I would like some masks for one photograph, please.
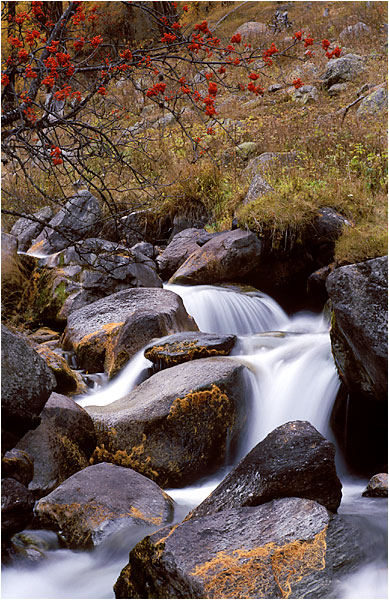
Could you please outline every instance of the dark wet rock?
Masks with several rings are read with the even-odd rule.
[[[8,539],[13,534],[23,530],[33,518],[34,498],[25,485],[12,478],[6,478],[1,480],[1,527],[2,535]]]
[[[204,229],[190,228],[177,233],[160,256],[157,257],[156,261],[160,272],[163,278],[166,279],[170,277],[192,253],[198,250],[199,246],[203,245],[213,237],[212,234],[207,233]]]
[[[316,217],[308,227],[305,233],[306,243],[307,248],[312,254],[320,266],[325,266],[332,262],[334,257],[334,252],[336,240],[340,237],[344,228],[352,225],[347,219],[332,208],[327,207],[320,208]]]
[[[33,477],[34,471],[34,464],[29,455],[25,452],[16,448],[14,448],[6,452],[1,462],[2,476],[5,478],[11,478],[16,480],[26,486],[29,484]]]
[[[365,490],[363,491],[362,496],[367,497],[388,497],[388,473],[380,473],[373,476],[370,480]]]
[[[197,330],[194,320],[188,316],[180,297],[170,291],[159,289],[138,288],[122,291],[111,295],[72,313],[68,319],[68,324],[64,334],[64,348],[75,350],[79,365],[89,372],[100,372],[104,370],[112,376],[137,352],[153,338],[159,338],[172,333]]]
[[[2,453],[14,447],[20,438],[29,430],[37,427],[40,422],[40,413],[55,386],[55,379],[45,362],[29,345],[23,338],[13,334],[2,324],[1,333],[2,376],[1,381],[2,403]]]
[[[196,332],[185,332],[171,335],[161,339],[156,342],[149,345],[144,352],[145,357],[160,368],[167,368],[185,362],[196,359],[212,356],[225,356],[229,355],[235,343],[236,339],[236,335],[225,335]]]
[[[255,269],[261,259],[262,243],[253,233],[237,229],[219,235],[213,238],[189,256],[171,278],[169,283],[197,284],[218,283],[218,282],[239,280]]]
[[[101,226],[101,222],[102,212],[100,208],[98,200],[87,190],[80,190],[78,194],[69,199],[66,203],[43,230],[37,238],[32,246],[27,250],[31,254],[38,254],[43,255],[52,254],[69,246],[74,242],[85,237],[91,237],[96,234]]]
[[[159,372],[142,383],[127,396],[106,406],[98,407],[90,406],[86,409],[94,421],[98,439],[98,446],[94,455],[95,461],[102,460],[130,467],[146,475],[163,487],[183,486],[202,476],[210,473],[223,465],[227,457],[232,458],[235,452],[237,439],[244,427],[246,414],[244,367],[227,358],[213,357],[184,363]]]
[[[332,353],[343,385],[335,403],[332,416],[332,427],[350,468],[362,475],[369,476],[374,473],[387,471],[387,318],[387,257],[381,257],[376,259],[335,269],[327,279],[327,289],[332,306],[331,333]]]
[[[75,548],[90,548],[99,544],[106,535],[123,524],[132,525],[136,528],[147,525],[162,526],[170,522],[173,516],[173,500],[153,482],[142,475],[130,469],[111,464],[101,463],[86,468],[70,477],[55,490],[38,502],[35,509],[36,516],[41,527],[58,531],[68,547]]]
[[[53,392],[41,413],[41,423],[35,430],[27,433],[18,443],[18,448],[27,452],[34,462],[34,475],[29,487],[35,498],[39,498],[47,494],[76,472],[88,466],[90,457],[96,447],[96,437],[93,423],[88,413],[70,398]]]
[[[387,257],[381,257],[361,263],[345,266],[334,270],[327,279],[327,290],[332,303],[334,313],[331,332],[332,351],[340,377],[351,392],[362,393],[386,403],[387,391],[387,287],[388,283],[387,268]]]
[[[184,522],[174,527],[167,527],[144,539],[131,551],[128,565],[124,567],[114,587],[117,598],[287,598],[336,598],[336,582],[366,560],[363,550],[362,535],[351,518],[332,515],[322,506],[311,500],[296,498],[282,498],[257,507],[235,508]],[[378,537],[369,533],[375,540],[368,540],[367,544],[376,543]]]
[[[189,518],[196,518],[220,511],[243,506],[256,506],[278,498],[289,497],[298,497],[314,500],[332,512],[336,512],[341,500],[341,483],[336,474],[334,445],[326,440],[310,423],[302,421],[292,421],[277,428],[251,450],[208,497],[190,513]]]
[[[44,228],[43,224],[23,216],[22,218],[18,219],[12,228],[10,233],[16,237],[18,242],[18,251],[27,251],[33,242],[35,238],[37,238]],[[45,207],[32,215],[35,218],[45,222],[51,220],[53,216],[53,210],[49,207]]]

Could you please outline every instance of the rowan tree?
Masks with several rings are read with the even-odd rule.
[[[273,42],[258,47],[245,43],[239,32],[226,41],[217,37],[218,22],[212,28],[205,19],[193,25],[186,25],[186,14],[192,3],[160,2],[135,2],[109,3],[112,7],[120,5],[128,12],[128,23],[137,14],[142,14],[149,32],[146,40],[127,39],[132,27],[123,27],[123,34],[107,35],[106,3],[80,2],[4,2],[2,11],[3,33],[7,38],[2,67],[2,160],[5,165],[3,183],[3,212],[9,215],[30,214],[16,209],[29,193],[52,202],[55,196],[61,203],[73,193],[71,184],[81,177],[106,206],[106,213],[115,216],[134,208],[136,199],[147,205],[148,198],[156,198],[166,183],[159,172],[142,166],[155,160],[152,149],[161,144],[164,132],[137,126],[139,106],[154,106],[164,116],[170,115],[180,127],[183,138],[190,147],[189,159],[195,161],[208,153],[207,138],[215,133],[215,126],[222,127],[218,106],[221,89],[237,95],[247,91],[261,97],[269,83],[277,79],[299,88],[304,83],[299,79],[288,82],[283,67],[287,60],[304,62],[310,59],[314,42],[308,32],[296,32],[291,42],[279,47]],[[186,118],[185,107],[189,107],[200,117],[203,133],[195,136]],[[328,40],[323,40],[322,49],[330,56],[339,56],[339,48],[331,50]]]

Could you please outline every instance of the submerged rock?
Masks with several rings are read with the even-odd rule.
[[[1,333],[1,349],[2,371],[1,385],[2,401],[2,453],[14,447],[21,438],[28,430],[36,428],[40,422],[39,415],[55,386],[55,378],[43,359],[29,345],[22,337],[13,334],[2,324]]]
[[[187,313],[180,297],[172,292],[161,289],[138,288],[119,292],[102,299],[72,313],[68,319],[68,324],[64,334],[64,348],[75,350],[79,366],[91,373],[105,371],[112,377],[129,359],[153,338],[157,338],[180,331],[189,331],[198,330],[195,322]]]
[[[332,515],[322,506],[311,500],[296,498],[282,498],[257,507],[236,508],[184,522],[174,527],[165,528],[144,539],[131,551],[128,565],[124,567],[114,587],[117,598],[284,598],[326,598],[337,597],[335,587],[339,577],[343,576],[362,562],[363,556],[361,540],[351,519]]]
[[[189,518],[196,518],[224,510],[245,506],[256,506],[281,497],[299,497],[314,500],[335,513],[341,501],[341,483],[337,476],[334,459],[335,451],[333,444],[327,441],[310,423],[303,421],[292,421],[277,428],[251,450],[208,497],[189,514]]]
[[[37,519],[41,527],[61,532],[61,537],[69,548],[90,548],[99,544],[106,535],[124,524],[142,527],[146,525],[163,526],[172,520],[174,511],[172,499],[153,482],[142,475],[130,469],[106,463],[88,467],[70,477],[55,490],[38,502],[35,509]]]
[[[88,466],[90,457],[96,447],[96,438],[93,423],[88,413],[70,398],[53,392],[41,413],[41,423],[35,430],[27,433],[18,443],[18,448],[27,452],[34,462],[34,475],[29,487],[35,498],[39,498],[49,493],[61,483],[76,472]]]
[[[163,487],[183,486],[223,466],[227,456],[232,459],[235,444],[244,427],[247,407],[245,400],[244,367],[227,358],[214,357],[184,363],[159,372],[138,386],[127,396],[106,406],[98,407],[90,406],[86,409],[94,421],[98,439],[94,459],[112,462],[132,468],[146,475]]]
[[[236,339],[236,335],[225,335],[196,332],[185,332],[176,334],[160,339],[157,343],[151,344],[145,349],[144,354],[146,358],[154,363],[161,369],[173,366],[191,360],[213,356],[224,356],[229,355],[235,343]]]

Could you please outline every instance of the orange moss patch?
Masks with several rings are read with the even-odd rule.
[[[151,467],[151,457],[146,454],[145,444],[148,438],[143,434],[141,442],[137,445],[132,447],[130,452],[116,448],[114,439],[117,434],[116,430],[112,428],[103,432],[105,441],[96,447],[90,460],[90,464],[95,464],[101,462],[108,462],[130,468],[155,481],[158,477],[158,472]],[[104,428],[100,427],[98,432],[100,435]]]
[[[193,412],[193,408],[200,409],[209,405],[217,410],[217,417],[222,417],[225,412],[226,407],[230,407],[230,400],[227,394],[223,392],[219,387],[212,383],[211,389],[198,391],[194,392],[192,391],[184,397],[175,399],[170,408],[167,418],[168,420],[173,418],[176,419],[186,418],[189,412]]]
[[[325,528],[310,541],[295,541],[278,547],[274,542],[249,550],[243,548],[235,550],[230,554],[224,551],[218,552],[214,558],[196,567],[190,574],[199,578],[203,581],[207,597],[216,598],[267,598],[274,587],[274,581],[278,585],[282,598],[289,598],[292,592],[292,586],[297,583],[311,572],[323,570],[325,566],[327,528]]]

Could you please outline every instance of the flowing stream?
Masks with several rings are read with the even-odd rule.
[[[188,313],[194,317],[201,331],[213,333],[233,333],[239,336],[231,359],[247,366],[251,403],[250,427],[240,445],[238,460],[276,427],[288,421],[299,419],[309,421],[326,437],[332,439],[329,420],[339,383],[331,352],[328,323],[322,314],[302,313],[289,317],[273,299],[261,293],[240,293],[234,288],[210,286],[188,286],[166,285],[165,287],[181,296]],[[48,532],[29,532],[44,552],[45,558],[39,561],[23,562],[4,568],[2,578],[2,598],[114,598],[113,586],[123,566],[127,563],[129,550],[141,539],[151,532],[151,528],[124,528],[107,537],[93,552],[76,552],[59,548],[55,534]],[[386,544],[387,540],[387,502],[383,499],[362,498],[361,494],[368,481],[350,478],[339,456],[337,466],[343,485],[343,497],[339,513],[360,515],[364,527],[378,531],[382,540],[369,564],[339,583],[336,598],[387,598]],[[122,397],[148,376],[148,367],[152,364],[145,359],[142,350],[125,366],[117,377],[99,390],[95,390],[77,400],[81,406],[108,404]],[[175,523],[179,521],[214,489],[226,474],[225,469],[210,478],[195,482],[186,488],[166,490],[176,502]]]

